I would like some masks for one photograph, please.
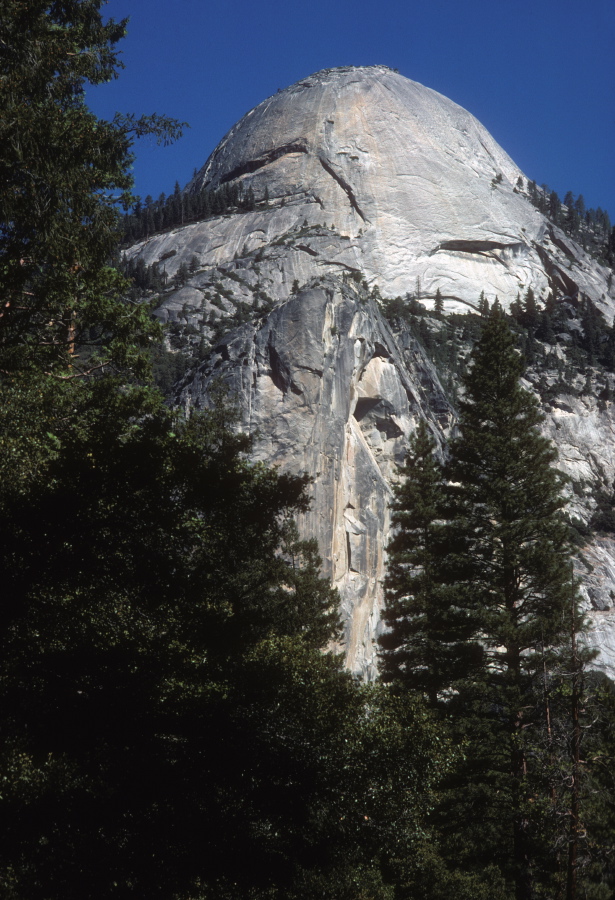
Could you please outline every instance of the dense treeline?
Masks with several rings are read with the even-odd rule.
[[[516,188],[526,190],[531,203],[567,234],[582,245],[588,252],[604,265],[612,267],[615,265],[615,226],[612,226],[608,212],[600,208],[587,208],[582,193],[575,198],[572,192],[568,191],[562,201],[556,191],[552,190],[545,184],[538,186],[535,181],[528,181],[526,186],[520,176]]]
[[[257,202],[251,185],[244,194],[242,185],[225,183],[215,189],[204,188],[199,191],[182,190],[176,181],[173,193],[167,196],[163,193],[156,201],[149,194],[143,202],[137,200],[131,212],[125,215],[123,221],[123,239],[127,244],[161,231],[229,212],[249,212],[261,205],[267,205],[270,200],[267,193]]]

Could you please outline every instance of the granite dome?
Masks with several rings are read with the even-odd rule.
[[[353,247],[339,247],[333,259],[339,264],[358,268],[388,296],[414,291],[418,277],[426,301],[439,289],[449,309],[475,305],[480,291],[486,287],[506,305],[530,285],[539,295],[548,292],[548,281],[536,244],[550,243],[544,219],[516,188],[521,171],[473,115],[442,95],[383,66],[331,68],[317,73],[277,93],[247,113],[222,140],[192,183],[191,189],[212,188],[231,182],[251,185],[258,200],[267,194],[275,208],[275,203],[291,204],[299,220],[331,226],[353,242]],[[584,284],[583,289],[598,303],[602,297],[598,285]],[[270,221],[263,234],[264,239],[274,223]]]
[[[254,209],[229,206],[224,213],[148,236],[126,251],[126,257],[157,265],[167,278],[155,314],[185,337],[184,347],[199,358],[201,345],[210,349],[176,387],[175,400],[187,409],[209,406],[212,384],[222,379],[236,398],[244,429],[257,436],[253,456],[284,471],[306,472],[313,477],[312,508],[299,522],[303,535],[317,538],[327,574],[339,590],[345,629],[344,648],[349,666],[368,675],[374,673],[374,638],[378,633],[392,490],[411,435],[422,418],[443,449],[455,424],[455,411],[424,348],[409,330],[394,333],[383,317],[376,286],[384,298],[413,293],[428,308],[439,289],[446,312],[476,310],[481,292],[507,306],[530,286],[542,301],[552,291],[573,317],[582,297],[593,301],[611,323],[615,309],[613,275],[530,204],[525,176],[472,115],[441,95],[383,66],[323,70],[285,89],[251,110],[230,130],[186,189],[195,193],[228,185],[255,193]],[[570,513],[587,527],[595,510],[594,489],[611,490],[615,474],[615,375],[602,399],[581,387],[587,376],[576,373],[577,387],[545,403],[544,430],[558,447],[559,465],[580,488],[571,497]],[[577,563],[600,665],[615,672],[615,535],[593,535]],[[555,388],[555,371],[535,383]],[[564,366],[565,346],[549,347]],[[181,265],[187,277],[184,284],[172,284]]]

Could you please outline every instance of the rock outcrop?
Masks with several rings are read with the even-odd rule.
[[[319,272],[360,272],[387,297],[418,291],[424,303],[432,302],[439,288],[447,310],[475,308],[482,289],[491,301],[496,294],[505,307],[530,285],[538,296],[545,295],[554,280],[567,292],[582,292],[613,317],[613,299],[607,289],[607,272],[550,223],[529,202],[516,183],[526,177],[472,115],[448,99],[382,66],[325,70],[284,89],[246,114],[222,140],[188,188],[191,192],[232,183],[252,190],[260,208],[241,215],[226,215],[152,238],[139,251],[149,265],[175,251],[165,264],[170,276],[193,255],[224,282],[231,262],[245,260],[250,268],[258,255],[260,286],[277,299],[287,299],[295,278],[301,285]],[[249,278],[240,296],[250,297],[255,283]]]
[[[379,628],[381,585],[389,526],[390,487],[405,456],[406,442],[420,417],[428,420],[439,443],[453,421],[453,412],[443,392],[436,373],[418,343],[412,340],[406,352],[414,357],[409,366],[375,303],[335,278],[299,292],[262,321],[244,326],[220,342],[209,360],[190,375],[179,397],[188,409],[208,405],[212,382],[223,381],[238,400],[244,429],[257,436],[255,457],[286,470],[309,473],[314,479],[311,510],[299,522],[302,533],[317,536],[324,558],[325,571],[340,591],[345,629],[344,649],[350,666],[369,675],[373,670],[374,640]]]
[[[391,491],[407,440],[419,418],[425,418],[442,447],[454,422],[454,410],[421,344],[406,330],[394,334],[381,314],[377,296],[413,295],[429,308],[439,290],[446,312],[476,311],[481,290],[491,302],[496,295],[506,308],[531,286],[540,302],[552,290],[566,303],[587,297],[612,322],[615,298],[608,272],[533,207],[526,196],[527,179],[475,118],[451,101],[385,67],[325,69],[261,103],[230,130],[186,190],[195,192],[237,183],[254,194],[254,210],[234,211],[148,238],[126,252],[162,267],[171,280],[183,262],[193,270],[185,285],[161,294],[157,316],[190,334],[187,344],[214,343],[208,356],[178,387],[177,401],[189,408],[207,405],[211,382],[222,377],[237,396],[245,428],[257,434],[256,456],[285,469],[307,472],[315,478],[313,507],[300,524],[305,535],[317,536],[327,571],[341,591],[349,666],[370,675],[373,670],[373,639],[377,634]],[[609,399],[599,400],[578,389],[547,404],[545,430],[558,446],[561,466],[574,478],[573,514],[587,525],[594,509],[596,485],[609,489],[615,477],[615,416]],[[594,536],[578,561],[587,607],[594,619],[592,639],[601,652],[598,664],[615,672],[615,540]],[[219,340],[225,322],[239,326]]]

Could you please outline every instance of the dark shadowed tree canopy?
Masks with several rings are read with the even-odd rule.
[[[0,851],[0,894],[12,900],[77,900],[144,897],[184,900],[391,897],[393,880],[425,836],[424,820],[438,774],[447,768],[447,753],[421,701],[359,686],[327,647],[338,634],[337,595],[320,576],[316,545],[298,541],[292,515],[307,508],[307,481],[249,463],[250,444],[223,405],[186,422],[166,408],[159,393],[147,386],[147,347],[161,335],[144,304],[126,299],[126,284],[111,264],[117,237],[117,205],[130,202],[131,140],[149,132],[165,140],[178,134],[178,124],[158,117],[97,120],[84,103],[84,88],[116,77],[116,46],[125,24],[102,21],[102,0],[7,0],[2,7],[0,77],[0,565],[3,577],[0,613],[0,808],[4,837]]]
[[[420,689],[440,715],[454,741],[464,748],[464,757],[442,793],[436,815],[444,859],[479,896],[482,891],[529,900],[536,890],[554,888],[548,854],[558,841],[555,820],[535,799],[548,804],[545,673],[559,670],[567,657],[571,617],[575,615],[575,589],[572,581],[568,529],[562,517],[564,480],[554,467],[556,451],[538,430],[542,419],[536,399],[519,384],[524,366],[502,312],[495,303],[472,353],[470,367],[465,377],[458,428],[444,469],[434,459],[434,445],[423,425],[411,444],[403,482],[396,494],[394,522],[398,529],[390,546],[391,560],[386,582],[385,621],[391,630],[382,637],[382,674],[400,688]]]
[[[394,535],[388,547],[389,562],[385,584],[385,605],[383,616],[387,629],[380,638],[380,671],[384,681],[402,683],[408,689],[424,693],[434,710],[454,684],[482,657],[480,646],[471,640],[475,630],[475,618],[462,601],[458,587],[453,583],[446,583],[445,573],[454,544],[453,534],[445,521],[447,495],[441,465],[435,455],[435,443],[424,420],[420,420],[415,436],[411,438],[407,459],[401,471],[404,479],[396,489],[392,520]]]

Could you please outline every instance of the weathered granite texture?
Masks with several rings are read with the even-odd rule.
[[[427,418],[440,445],[447,439],[453,415],[434,369],[410,334],[393,337],[375,302],[354,282],[362,279],[388,297],[413,292],[428,307],[439,288],[447,311],[475,309],[481,291],[506,306],[531,285],[539,299],[555,288],[560,298],[590,297],[611,322],[615,311],[615,288],[609,289],[608,272],[536,211],[516,182],[526,177],[471,115],[446,98],[387,69],[376,67],[324,70],[280,92],[245,115],[221,142],[187,190],[237,183],[252,188],[258,202],[254,212],[234,212],[151,237],[126,252],[162,266],[170,279],[181,264],[196,260],[196,270],[183,287],[162,294],[156,315],[194,333],[192,340],[210,339],[217,324],[241,310],[250,321],[216,344],[210,359],[184,380],[176,398],[187,407],[207,404],[212,378],[223,377],[237,394],[245,428],[258,433],[256,457],[293,471],[306,471],[315,477],[313,508],[301,524],[303,534],[317,536],[326,568],[341,592],[349,664],[356,670],[373,674],[373,639],[378,629],[384,556],[388,535],[390,489],[408,437],[419,417]],[[561,466],[575,479],[572,513],[586,523],[591,519],[596,484],[609,489],[615,477],[615,413],[609,400],[598,401],[591,394],[559,397],[546,410],[545,430],[558,446]],[[578,564],[587,606],[594,623],[591,640],[600,649],[599,665],[615,674],[615,540],[598,536],[586,547]]]
[[[359,271],[387,297],[418,290],[428,304],[440,288],[447,310],[475,307],[482,289],[491,302],[496,294],[505,307],[530,285],[539,296],[547,294],[551,280],[569,292],[582,291],[612,316],[615,309],[606,284],[607,272],[540,214],[516,188],[521,171],[472,115],[441,95],[382,66],[324,70],[274,95],[246,114],[221,141],[188,189],[215,188],[227,182],[253,188],[256,200],[270,199],[255,212],[224,216],[152,238],[138,249],[149,265],[171,251],[177,251],[165,264],[169,275],[194,254],[214,279],[223,278],[238,258],[251,266],[258,254],[261,281],[270,295],[286,300],[295,278],[302,284],[319,272]]]
[[[299,293],[273,311],[264,321],[247,325],[229,335],[216,348],[211,358],[186,379],[178,399],[189,409],[207,406],[212,382],[222,380],[239,401],[243,428],[257,436],[255,457],[286,470],[314,475],[311,510],[298,523],[303,534],[317,536],[324,556],[325,572],[340,590],[345,631],[344,648],[351,668],[373,675],[374,638],[378,631],[385,549],[388,540],[390,487],[404,458],[407,439],[420,418],[426,418],[440,444],[454,419],[433,367],[418,344],[412,341],[413,366],[408,366],[376,304],[354,288],[331,278]]]
[[[267,316],[232,332],[218,344],[209,360],[190,373],[179,387],[177,399],[187,410],[207,407],[213,382],[222,381],[238,401],[244,430],[256,435],[255,458],[293,472],[307,472],[314,477],[311,510],[298,523],[303,534],[317,537],[324,559],[324,570],[340,591],[345,632],[343,647],[349,666],[368,677],[374,674],[374,640],[379,632],[382,588],[390,526],[389,503],[408,439],[420,418],[426,419],[439,446],[443,449],[455,421],[454,411],[444,392],[437,373],[420,344],[407,332],[394,336],[375,303],[363,291],[337,278],[326,278],[296,294]],[[573,479],[576,490],[569,489],[571,515],[587,525],[595,507],[593,492],[598,484],[607,489],[615,479],[615,410],[611,402],[597,402],[592,395],[562,396],[545,408],[544,433],[554,441],[560,453],[559,467]],[[576,563],[584,605],[592,624],[589,641],[600,653],[595,665],[611,673],[615,672],[615,539],[598,534],[585,546]]]

